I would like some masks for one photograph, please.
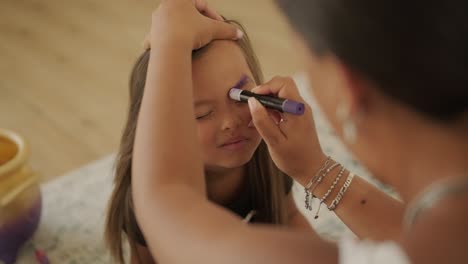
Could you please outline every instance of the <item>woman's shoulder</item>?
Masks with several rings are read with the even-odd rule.
[[[387,241],[389,242],[375,242],[367,240],[359,240],[352,238],[345,238],[339,242],[339,264],[369,264],[373,263],[386,264],[411,264],[406,254],[400,246],[400,245],[395,242]]]

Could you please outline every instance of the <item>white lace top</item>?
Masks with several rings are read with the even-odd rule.
[[[370,241],[361,241],[351,238],[340,240],[339,249],[340,254],[339,259],[339,264],[410,264],[409,259],[399,245],[394,242],[386,242],[378,243]]]

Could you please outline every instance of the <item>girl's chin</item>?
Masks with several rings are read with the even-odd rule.
[[[253,153],[249,155],[238,155],[226,156],[223,160],[219,160],[210,164],[204,167],[209,170],[220,171],[227,169],[233,169],[241,167],[245,165],[252,159],[253,155]]]

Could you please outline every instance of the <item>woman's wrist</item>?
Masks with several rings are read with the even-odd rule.
[[[162,34],[158,34],[152,37],[151,42],[151,50],[160,49],[164,49],[165,53],[168,49],[170,51],[174,50],[179,52],[181,51],[185,51],[191,54],[193,45],[193,41],[190,37],[185,34],[179,33],[172,31],[171,33],[170,31]]]
[[[311,181],[314,182],[313,187],[309,189],[315,197],[321,197],[327,192],[339,173],[341,167],[339,164],[332,166],[335,162],[333,159],[323,153],[317,158],[315,159],[312,165],[311,163],[310,169],[306,175],[297,180],[301,185],[305,187],[309,185]],[[320,172],[320,174],[326,174],[321,179],[319,183],[315,182],[317,181],[316,175]],[[338,192],[339,188],[335,188],[331,193],[332,196]],[[339,187],[344,183],[340,180],[337,184]],[[346,175],[350,172],[346,170],[342,174]],[[331,169],[328,172],[327,169]]]
[[[305,171],[302,175],[298,175],[298,177],[294,177],[294,179],[304,187],[305,187],[316,174],[327,160],[330,158],[321,151],[317,154],[312,156],[314,157],[314,158]]]

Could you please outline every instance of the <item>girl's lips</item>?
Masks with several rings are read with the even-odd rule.
[[[241,139],[243,140],[232,141],[229,143],[223,144],[221,147],[224,149],[233,150],[237,150],[242,148],[247,144],[247,140],[245,139]]]

